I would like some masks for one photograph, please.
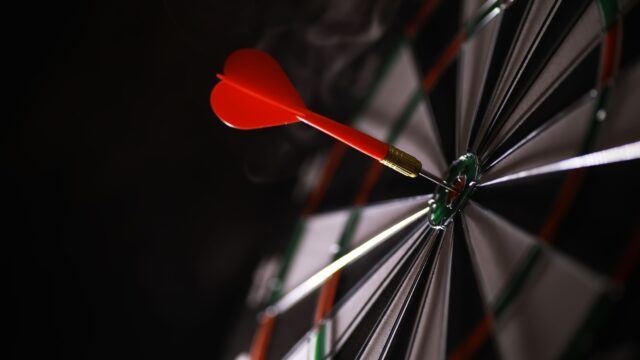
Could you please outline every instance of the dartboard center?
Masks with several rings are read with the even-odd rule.
[[[429,216],[429,222],[432,227],[443,228],[451,219],[456,212],[464,206],[474,191],[480,178],[480,174],[478,160],[474,154],[469,153],[462,156],[453,162],[449,168],[444,180],[451,190],[441,186],[437,188],[432,198],[429,202],[430,211]]]

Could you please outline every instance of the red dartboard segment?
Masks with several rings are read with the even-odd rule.
[[[230,55],[225,65],[225,74],[217,76],[222,80],[212,90],[210,100],[212,108],[221,120],[231,127],[248,130],[289,124],[302,121],[378,160],[384,159],[389,149],[388,145],[370,136],[336,121],[312,112],[306,108],[300,97],[282,69],[272,57],[262,51],[253,49],[243,49],[235,52]]]

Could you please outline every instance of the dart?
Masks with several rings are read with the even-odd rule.
[[[307,108],[293,85],[275,59],[263,51],[252,49],[244,49],[233,52],[228,58],[224,67],[224,74],[218,74],[219,81],[211,92],[210,101],[212,109],[221,120],[230,127],[246,130],[257,129],[303,122],[346,144],[404,175],[413,178],[420,176],[448,189],[452,190],[443,180],[423,169],[420,161],[415,157],[391,145],[343,124],[316,113]]]

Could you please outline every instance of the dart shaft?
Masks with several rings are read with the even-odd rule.
[[[419,173],[419,175],[451,191],[458,193],[458,191],[450,186],[441,179],[433,174],[430,173],[423,169],[421,169]]]
[[[381,162],[386,157],[389,150],[389,145],[373,137],[341,123],[333,120],[321,115],[308,111],[302,116],[298,116],[298,119],[331,136],[339,140],[361,152]]]
[[[306,123],[327,134],[349,145],[363,153],[379,161],[384,165],[408,177],[415,178],[419,175],[435,183],[448,189],[451,189],[442,179],[422,169],[422,164],[417,158],[391,145],[385,143],[355,129],[318,114],[308,111],[302,116],[298,116],[299,120]]]

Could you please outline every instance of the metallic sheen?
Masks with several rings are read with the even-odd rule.
[[[380,160],[382,164],[391,168],[397,171],[406,176],[413,178],[417,177],[422,169],[422,165],[420,161],[411,155],[391,145],[389,145],[388,151],[384,159]]]

